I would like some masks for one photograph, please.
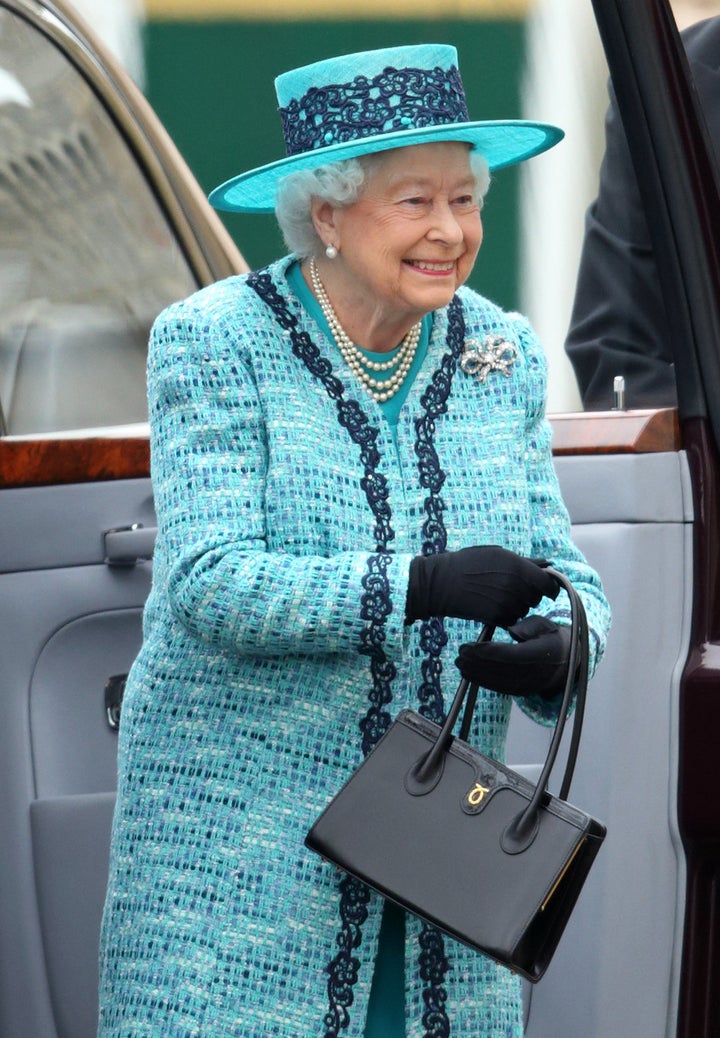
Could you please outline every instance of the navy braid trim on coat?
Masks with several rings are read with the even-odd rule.
[[[293,351],[336,403],[339,421],[359,448],[365,474],[361,482],[375,521],[376,554],[370,556],[367,572],[362,579],[364,593],[361,599],[361,615],[367,622],[362,634],[360,652],[370,658],[372,685],[369,695],[370,707],[361,723],[363,753],[367,754],[389,726],[391,718],[385,707],[392,699],[391,683],[396,674],[396,667],[385,655],[383,645],[385,638],[384,623],[392,608],[387,570],[389,560],[388,545],[395,536],[390,524],[390,513],[386,478],[376,470],[381,459],[376,445],[378,430],[372,428],[358,402],[344,397],[345,387],[307,334],[299,330],[297,322],[268,274],[262,272],[249,275],[248,283],[271,308],[282,327],[290,332]],[[358,979],[359,959],[352,953],[362,942],[361,928],[367,917],[370,889],[356,879],[346,876],[339,882],[341,930],[336,939],[339,951],[327,966],[329,1008],[323,1020],[325,1038],[336,1038],[349,1024],[349,1010],[354,1000],[353,988]]]
[[[422,551],[424,555],[437,554],[447,550],[447,536],[443,517],[444,507],[441,492],[446,477],[441,467],[434,441],[436,419],[447,411],[447,401],[464,342],[465,323],[459,301],[454,298],[448,309],[448,350],[445,354],[421,400],[425,413],[415,421],[416,435],[415,451],[417,455],[420,485],[428,491],[424,503],[425,519],[422,530]],[[440,682],[442,667],[440,655],[448,640],[442,618],[432,618],[422,623],[419,640],[425,657],[422,666],[423,681],[418,693],[420,703],[419,712],[437,724],[444,722],[444,705]]]
[[[340,910],[342,927],[336,939],[339,951],[326,968],[329,975],[328,986],[329,1008],[323,1020],[325,1029],[323,1038],[337,1038],[341,1030],[347,1029],[350,1020],[349,1009],[354,1000],[353,986],[357,983],[360,960],[352,953],[362,942],[361,928],[367,917],[367,907],[370,897],[370,889],[354,877],[344,876],[340,882],[339,887],[341,894]]]
[[[391,716],[385,708],[392,699],[391,683],[397,673],[395,665],[387,658],[384,649],[386,620],[392,609],[387,568],[389,564],[390,543],[396,536],[392,529],[387,480],[378,470],[380,455],[377,447],[378,429],[373,427],[357,400],[344,398],[345,386],[333,373],[331,364],[322,355],[308,334],[299,330],[297,321],[267,273],[259,272],[248,276],[248,283],[272,309],[282,327],[290,332],[293,351],[336,403],[339,421],[359,448],[365,472],[361,484],[375,521],[376,554],[370,555],[367,571],[362,580],[364,591],[361,601],[361,616],[367,622],[361,634],[360,653],[370,658],[372,686],[368,696],[371,705],[361,724],[363,754],[367,755],[389,727]]]
[[[424,924],[419,939],[421,949],[419,958],[420,976],[425,985],[423,992],[424,1011],[422,1021],[425,1031],[424,1038],[450,1038],[451,1033],[450,1024],[446,1010],[447,992],[443,985],[445,977],[450,967],[445,953],[444,940],[440,932],[428,924]]]
[[[443,518],[444,507],[441,492],[446,477],[441,467],[434,441],[436,419],[447,411],[447,401],[464,342],[465,324],[459,300],[453,299],[448,309],[448,351],[444,356],[421,400],[425,412],[415,423],[416,437],[415,449],[418,460],[420,485],[428,492],[424,503],[425,519],[422,530],[422,550],[425,555],[447,551],[447,535]],[[423,997],[425,1008],[422,1020],[426,1038],[450,1038],[450,1022],[446,1012],[447,992],[444,986],[445,977],[450,967],[446,956],[443,936],[437,929],[425,923],[421,931],[419,965],[421,978],[424,984]],[[439,724],[445,720],[445,709],[440,681],[442,670],[441,653],[448,640],[442,618],[435,617],[423,622],[420,633],[420,642],[424,657],[421,669],[423,680],[418,692],[420,713]]]
[[[367,755],[390,725],[391,717],[385,708],[392,700],[391,682],[398,672],[384,652],[385,622],[392,608],[387,570],[393,534],[387,480],[378,470],[380,456],[377,446],[378,430],[374,428],[357,400],[344,398],[345,388],[308,334],[302,331],[268,273],[262,271],[248,275],[248,283],[273,311],[281,327],[290,332],[293,351],[336,403],[339,421],[359,448],[365,472],[361,485],[375,520],[376,553],[370,556],[368,569],[362,580],[361,616],[367,623],[362,632],[360,653],[369,656],[373,684],[368,696],[371,705],[360,724],[363,755]],[[439,493],[445,479],[432,439],[436,418],[447,410],[447,400],[463,343],[464,323],[459,302],[454,299],[450,307],[448,342],[450,346],[421,401],[426,413],[416,422],[416,445],[421,485],[427,489],[422,553],[429,554],[445,550],[446,542],[442,500]],[[367,917],[370,888],[346,875],[339,883],[341,930],[336,939],[339,951],[327,968],[329,1009],[324,1018],[324,1038],[335,1038],[349,1026],[349,1009],[354,999],[353,988],[358,978],[359,961],[353,952],[362,942],[361,927]],[[425,984],[423,1024],[427,1038],[450,1038],[450,1025],[445,1009],[447,993],[442,985],[449,966],[441,933],[425,923],[420,938],[420,975]],[[426,621],[421,631],[421,644],[426,655],[423,670],[424,681],[420,691],[421,711],[432,718],[443,715],[439,655],[447,639],[441,619]]]

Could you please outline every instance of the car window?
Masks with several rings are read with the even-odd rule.
[[[198,287],[159,205],[125,140],[87,81],[51,41],[13,13],[0,10],[0,401],[4,418],[3,433],[28,435],[146,421],[145,364],[148,333],[153,319],[163,306]]]

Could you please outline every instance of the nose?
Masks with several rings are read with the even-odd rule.
[[[433,208],[433,218],[431,227],[427,236],[433,240],[443,242],[449,245],[456,245],[462,242],[464,238],[464,233],[461,225],[452,209],[451,205],[446,201],[436,202]]]

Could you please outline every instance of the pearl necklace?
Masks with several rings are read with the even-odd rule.
[[[353,343],[342,327],[332,306],[319,276],[314,257],[310,262],[310,271],[313,290],[341,354],[353,373],[376,401],[382,403],[392,398],[400,389],[414,361],[420,339],[421,321],[413,326],[404,338],[395,357],[385,362],[370,361],[358,346]],[[391,370],[397,368],[388,379],[380,380],[373,377],[372,372],[383,372]]]

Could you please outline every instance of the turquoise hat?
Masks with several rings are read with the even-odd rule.
[[[287,153],[284,158],[233,177],[210,192],[209,200],[215,208],[231,212],[274,212],[277,187],[281,179],[292,172],[381,151],[439,141],[465,141],[486,158],[491,171],[522,161],[550,148],[563,138],[563,131],[552,125],[520,120],[470,122],[455,48],[447,45],[425,44],[366,51],[320,61],[279,75],[275,82]]]

